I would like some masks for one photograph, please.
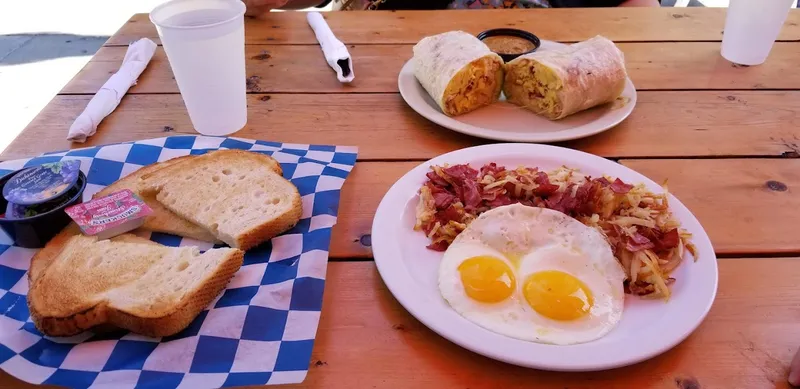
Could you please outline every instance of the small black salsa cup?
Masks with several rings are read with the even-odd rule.
[[[505,28],[500,28],[496,29],[492,29],[484,31],[478,34],[477,38],[482,41],[486,38],[496,36],[509,36],[521,38],[527,40],[533,44],[533,49],[523,52],[510,54],[502,53],[497,53],[505,62],[509,62],[514,59],[522,55],[531,53],[537,50],[541,45],[540,39],[534,34],[524,30]]]
[[[4,214],[0,219],[0,227],[14,242],[18,246],[26,248],[40,248],[71,222],[71,219],[64,209],[83,202],[83,195],[87,182],[86,176],[80,171],[75,187],[79,190],[70,197],[68,201],[53,209],[28,218],[6,218],[4,213],[8,206],[8,201],[0,195],[0,209]],[[0,180],[0,189],[4,186],[10,178],[25,168],[5,175]]]

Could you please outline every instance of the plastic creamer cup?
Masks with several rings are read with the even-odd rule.
[[[736,64],[749,65],[755,65],[762,64],[766,59],[783,25],[789,10],[796,0],[731,0],[727,11],[721,51],[721,55],[728,60]]]
[[[244,20],[245,4],[240,0],[172,0],[158,6],[150,13],[150,19],[155,24],[192,123],[196,130],[203,135],[227,135],[242,129],[247,121],[246,82],[244,36]]]

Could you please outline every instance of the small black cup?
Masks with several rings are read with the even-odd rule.
[[[72,221],[65,209],[76,204],[82,203],[87,180],[83,172],[79,172],[79,176],[76,185],[78,192],[71,197],[68,202],[54,209],[28,218],[15,219],[0,217],[0,226],[18,246],[26,248],[42,248],[52,238]],[[0,188],[2,188],[10,178],[23,169],[5,175],[0,180]],[[6,210],[8,202],[4,197],[0,195],[0,210]]]
[[[540,39],[534,34],[523,30],[506,28],[499,28],[497,29],[492,29],[484,31],[477,35],[478,39],[482,40],[488,37],[495,36],[512,36],[525,39],[534,44],[534,48],[526,52],[511,54],[507,54],[497,53],[505,62],[509,62],[514,59],[522,55],[531,53],[537,50],[541,45]]]

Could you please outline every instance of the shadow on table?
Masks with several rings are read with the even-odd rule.
[[[110,36],[100,36],[65,34],[50,32],[36,33],[10,34],[0,35],[0,67],[5,66],[37,62],[47,60],[66,57],[92,56]]]

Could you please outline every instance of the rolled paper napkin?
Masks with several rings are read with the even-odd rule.
[[[130,87],[136,83],[137,79],[149,63],[158,45],[145,37],[132,43],[128,49],[119,70],[111,76],[90,101],[85,109],[73,123],[69,129],[67,140],[82,143],[90,136],[94,135],[100,122],[116,108]]]
[[[328,63],[336,72],[339,82],[348,83],[354,80],[354,72],[351,57],[344,43],[337,39],[322,16],[319,12],[308,12],[307,19],[314,32]]]

